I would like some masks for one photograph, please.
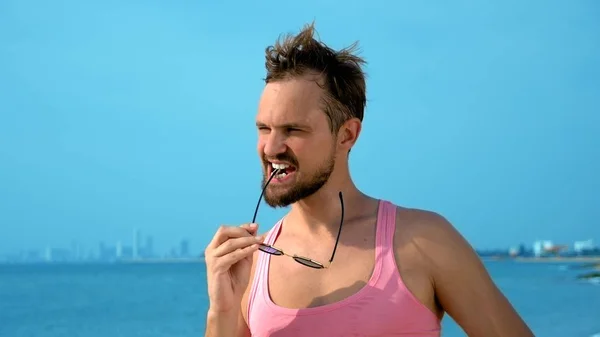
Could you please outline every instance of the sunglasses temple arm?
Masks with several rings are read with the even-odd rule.
[[[334,257],[337,247],[339,240],[344,219],[344,205],[342,193],[340,190],[339,195],[340,202],[341,208],[341,217],[340,224],[337,236],[335,245],[333,250],[332,255],[329,261],[330,264],[333,261]]]
[[[266,188],[275,175],[279,172],[279,169],[274,169],[269,178],[262,189],[261,193],[258,200],[254,213],[251,223],[254,223],[256,219],[257,214],[262,198],[266,189]]]

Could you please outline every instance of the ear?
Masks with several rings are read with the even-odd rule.
[[[345,152],[349,151],[353,147],[357,140],[360,134],[362,126],[362,122],[357,118],[351,118],[344,123],[340,128],[338,132],[338,138],[337,136],[339,146],[345,150]]]

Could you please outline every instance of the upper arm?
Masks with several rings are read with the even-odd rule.
[[[443,310],[447,312],[469,336],[478,337],[529,337],[534,335],[493,281],[479,257],[467,242],[453,227],[450,223],[437,214],[433,214],[424,228],[422,244],[428,247],[422,251],[426,252],[435,292],[436,298]]]

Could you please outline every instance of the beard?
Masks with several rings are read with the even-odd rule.
[[[267,186],[264,195],[264,199],[267,204],[273,208],[282,207],[286,207],[296,202],[311,196],[322,188],[329,179],[334,169],[335,163],[335,155],[332,150],[332,154],[322,163],[318,167],[313,173],[304,173],[297,171],[295,172],[296,178],[296,182],[290,187],[286,187],[285,190],[278,191],[278,187]],[[261,187],[263,187],[269,178],[264,173]],[[288,156],[285,158],[295,159]],[[297,161],[290,160],[295,164]]]

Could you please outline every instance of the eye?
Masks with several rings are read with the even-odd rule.
[[[297,128],[290,127],[286,129],[287,133],[300,132],[301,132],[301,130]]]
[[[269,132],[270,129],[268,127],[264,126],[259,126],[258,129],[260,133],[264,133]]]

